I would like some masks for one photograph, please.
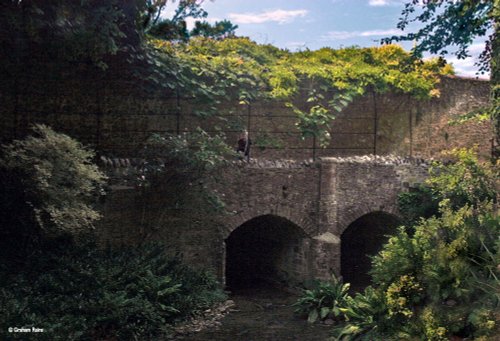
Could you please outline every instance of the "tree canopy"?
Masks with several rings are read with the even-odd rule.
[[[485,48],[480,57],[480,67],[483,72],[489,70],[489,63],[492,58],[492,45],[496,35],[495,28],[498,22],[499,1],[491,0],[463,0],[459,1],[449,0],[414,0],[406,3],[397,27],[403,30],[408,29],[412,23],[416,23],[423,26],[415,32],[404,35],[390,37],[382,40],[387,43],[398,41],[415,41],[414,53],[420,56],[425,51],[435,54],[445,55],[450,52],[454,53],[460,60],[470,56],[469,48],[476,37],[488,35]]]
[[[216,21],[213,25],[205,20],[198,20],[207,18],[207,12],[201,7],[205,0],[180,0],[176,5],[174,0],[145,0],[143,4],[140,8],[140,22],[145,33],[160,39],[172,41],[186,41],[195,36],[199,36],[210,37],[216,39],[221,39],[230,36],[234,36],[238,26],[233,24],[228,20]],[[165,16],[166,10],[172,6],[176,6],[170,18]],[[187,19],[194,19],[194,29],[188,30],[187,23]]]

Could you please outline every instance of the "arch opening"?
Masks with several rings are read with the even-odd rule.
[[[285,218],[272,215],[264,215],[252,219],[241,225],[232,232],[226,240],[226,265],[225,269],[226,285],[229,290],[253,289],[264,287],[272,287],[279,288],[291,286],[302,282],[306,275],[307,267],[306,261],[307,257],[307,236],[301,228]]]
[[[371,261],[370,256],[376,255],[381,249],[384,243],[388,240],[389,236],[394,234],[401,222],[399,218],[391,214],[383,212],[373,212],[364,215],[357,219],[348,226],[341,236],[341,273],[344,282],[351,283],[351,291],[361,291],[372,282],[369,273],[371,266]]]

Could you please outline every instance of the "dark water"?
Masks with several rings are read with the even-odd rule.
[[[242,289],[234,293],[231,298],[235,303],[233,310],[221,320],[221,326],[205,330],[195,334],[184,336],[182,340],[203,341],[284,341],[304,341],[327,340],[331,326],[319,324],[310,325],[304,320],[297,317],[293,314],[294,307],[290,306],[297,300],[297,295],[271,288]]]

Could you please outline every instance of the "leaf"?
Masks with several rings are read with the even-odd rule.
[[[322,307],[320,311],[320,318],[322,319],[326,318],[331,311],[332,310],[328,307]]]
[[[318,317],[318,311],[316,309],[312,309],[314,310],[311,310],[308,316],[308,323],[313,323],[317,321]]]

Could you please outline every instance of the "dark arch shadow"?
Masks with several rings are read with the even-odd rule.
[[[277,287],[285,287],[298,280],[300,273],[306,267],[304,251],[301,243],[307,236],[301,228],[285,218],[272,215],[264,215],[252,219],[241,225],[232,232],[226,240],[226,266],[225,271],[227,288],[232,291],[272,286]]]
[[[348,226],[341,236],[341,273],[344,282],[351,283],[351,291],[360,291],[371,283],[371,278],[368,273],[371,268],[371,261],[370,256],[376,255],[381,249],[384,243],[388,240],[388,236],[394,234],[401,222],[399,218],[391,214],[383,212],[373,212],[364,215],[357,219]]]

